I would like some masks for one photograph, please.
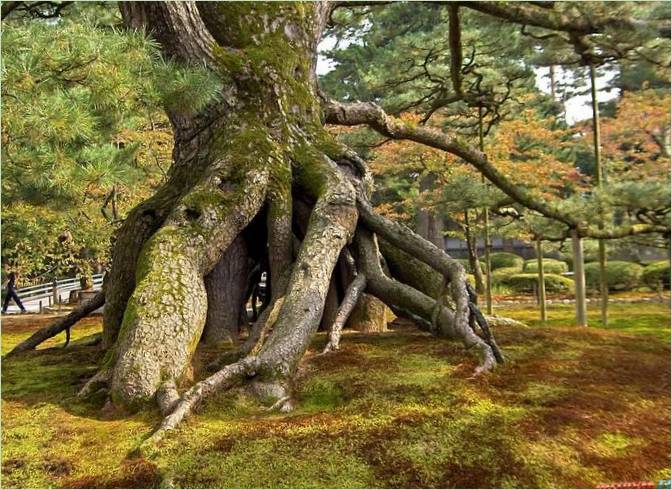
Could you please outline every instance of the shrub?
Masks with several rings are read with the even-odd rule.
[[[668,260],[664,260],[651,263],[644,268],[641,278],[642,283],[654,290],[658,290],[661,286],[666,289],[670,290],[670,266]]]
[[[504,268],[517,268],[518,271],[522,271],[525,262],[523,258],[517,255],[512,253],[503,252],[499,252],[491,255],[491,266],[492,270]]]
[[[568,267],[566,263],[562,261],[548,258],[544,258],[542,264],[543,262],[543,269],[545,273],[560,274],[568,271]],[[536,259],[532,260],[525,261],[524,270],[525,273],[534,273],[538,272],[538,263]]]
[[[538,282],[538,275],[535,273],[518,273],[510,276],[506,278],[502,279],[502,284],[511,288],[512,292],[525,293],[534,291]],[[574,282],[569,278],[555,274],[548,274],[544,277],[547,292],[566,293],[574,291]]]
[[[638,286],[643,271],[643,267],[636,263],[623,261],[613,261],[607,263],[607,283],[610,290],[618,291],[621,290],[631,290]],[[596,290],[599,289],[599,263],[593,262],[585,265],[586,287]]]
[[[513,275],[520,274],[522,270],[517,267],[505,267],[492,271],[492,280],[493,284],[501,284],[509,277]]]

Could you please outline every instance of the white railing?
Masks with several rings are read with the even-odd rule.
[[[42,300],[57,302],[67,301],[68,298],[63,298],[63,294],[81,290],[80,276],[73,278],[69,278],[17,289],[18,294],[23,302]],[[103,280],[104,273],[92,275],[93,283],[93,290],[101,289]]]

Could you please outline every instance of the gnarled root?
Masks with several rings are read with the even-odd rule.
[[[155,433],[143,445],[141,450],[160,441],[166,432],[175,428],[188,414],[196,404],[218,390],[225,389],[252,377],[252,388],[282,401],[282,408],[291,407],[289,385],[298,364],[319,324],[332,273],[342,249],[352,235],[357,221],[357,214],[354,203],[355,192],[351,185],[340,173],[333,163],[325,159],[314,162],[323,172],[324,181],[319,197],[311,215],[305,238],[293,267],[283,299],[278,299],[264,323],[273,326],[272,331],[255,356],[249,356],[225,367],[205,380],[197,383],[183,395]],[[277,310],[277,320],[273,321]]]
[[[445,306],[441,306],[436,317],[436,322],[432,322],[432,317],[436,312],[436,300],[409,286],[390,278],[384,274],[380,265],[377,246],[370,232],[360,227],[355,236],[355,242],[357,247],[359,269],[364,271],[369,279],[367,283],[367,291],[392,307],[393,311],[402,314],[409,312],[415,317],[422,319],[420,326],[426,328],[435,335],[448,338],[461,340],[468,349],[474,347],[479,351],[480,363],[476,369],[475,374],[486,372],[494,368],[497,363],[492,348],[471,329],[468,324],[468,317],[462,320],[464,324],[460,326],[460,316]]]
[[[530,327],[527,324],[511,318],[494,315],[484,315],[485,318],[489,325],[494,328],[503,327],[528,328]]]
[[[102,369],[96,373],[93,377],[88,380],[87,382],[78,393],[77,396],[78,398],[83,399],[88,397],[100,389],[108,386],[111,379],[112,373],[111,369]]]
[[[249,355],[255,355],[260,349],[265,338],[276,321],[283,303],[285,297],[281,297],[271,301],[271,305],[264,310],[252,327],[248,337],[240,348],[234,351],[226,352],[217,359],[208,365],[208,370],[213,371],[221,369],[225,365],[233,363]]]
[[[335,321],[331,327],[329,335],[329,340],[322,353],[324,354],[333,351],[338,350],[343,327],[345,324],[366,286],[366,277],[364,273],[359,273],[346,289],[345,296],[338,310]]]
[[[170,414],[175,410],[176,406],[180,399],[180,397],[174,380],[169,380],[162,384],[157,391],[156,396],[157,405],[158,405],[161,412],[164,416]]]
[[[10,357],[25,351],[34,349],[43,342],[57,335],[64,330],[68,330],[77,322],[102,306],[105,302],[105,295],[104,291],[100,291],[92,298],[82,304],[67,315],[59,319],[52,324],[37,331],[27,339],[19,344],[5,356]]]
[[[470,284],[466,283],[467,291],[469,295],[469,305],[470,313],[469,322],[472,329],[473,330],[477,324],[482,333],[482,336],[491,348],[498,363],[504,363],[504,358],[497,344],[491,331],[487,320],[480,310],[476,305],[477,297],[476,293]]]
[[[165,433],[174,429],[189,415],[196,405],[210,395],[220,390],[227,389],[254,375],[259,365],[257,357],[248,357],[233,364],[229,365],[202,381],[195,384],[177,400],[172,403],[173,408],[163,420],[158,429],[141,445],[141,449],[149,447],[161,441]]]

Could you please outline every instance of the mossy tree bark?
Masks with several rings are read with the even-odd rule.
[[[478,372],[492,368],[496,363],[492,348],[470,324],[471,302],[462,266],[426,239],[373,213],[368,202],[372,180],[365,163],[353,152],[336,141],[325,129],[322,102],[318,94],[314,73],[317,45],[332,5],[323,3],[191,2],[147,3],[122,2],[123,18],[130,27],[145,27],[163,47],[164,55],[182,63],[204,63],[223,81],[222,97],[199,114],[168,112],[175,132],[175,151],[169,181],[155,196],[132,211],[119,232],[113,254],[113,268],[106,287],[105,346],[109,350],[99,379],[109,380],[113,402],[128,407],[139,407],[153,400],[167,415],[155,439],[178,424],[200,400],[217,390],[246,382],[263,398],[281,401],[273,405],[285,410],[291,407],[291,386],[294,373],[322,319],[330,289],[341,291],[351,304],[359,295],[344,294],[361,272],[366,278],[366,292],[380,301],[430,327],[433,333],[463,341],[468,347],[477,346],[481,359]],[[270,303],[253,329],[254,337],[221,369],[180,396],[175,387],[186,372],[209,317],[219,306],[217,297],[207,292],[207,283],[244,233],[262,242],[271,292]],[[387,276],[381,267],[374,233],[415,257],[446,280],[449,302],[421,291],[419,287]],[[336,320],[343,323],[348,304],[331,312],[345,312]],[[354,257],[352,271],[342,257]]]

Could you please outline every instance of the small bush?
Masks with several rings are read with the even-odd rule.
[[[531,273],[524,273],[520,274],[515,274],[503,279],[502,284],[509,287],[513,291],[519,293],[528,293],[534,291],[538,282],[538,275]],[[547,274],[545,277],[546,292],[565,293],[569,293],[574,291],[574,283],[571,279],[555,274]]]
[[[508,278],[514,275],[520,274],[522,270],[517,267],[505,267],[492,271],[492,280],[493,284],[501,284]]]
[[[557,274],[561,274],[568,271],[568,267],[566,263],[562,261],[548,258],[544,258],[542,264],[543,262],[543,269],[545,273]],[[534,273],[538,272],[538,263],[536,259],[532,260],[525,261],[524,270],[525,273]]]
[[[525,262],[523,258],[517,255],[512,253],[503,252],[499,252],[491,255],[491,266],[492,270],[504,268],[517,268],[518,271],[522,271]]]
[[[670,266],[668,260],[664,260],[651,263],[644,268],[641,278],[642,283],[654,290],[658,290],[661,286],[665,289],[670,289]]]
[[[617,291],[630,290],[636,288],[639,284],[643,269],[639,264],[623,261],[613,261],[607,263],[607,283],[610,290]],[[586,286],[591,289],[595,290],[599,290],[599,263],[593,262],[585,265]]]

